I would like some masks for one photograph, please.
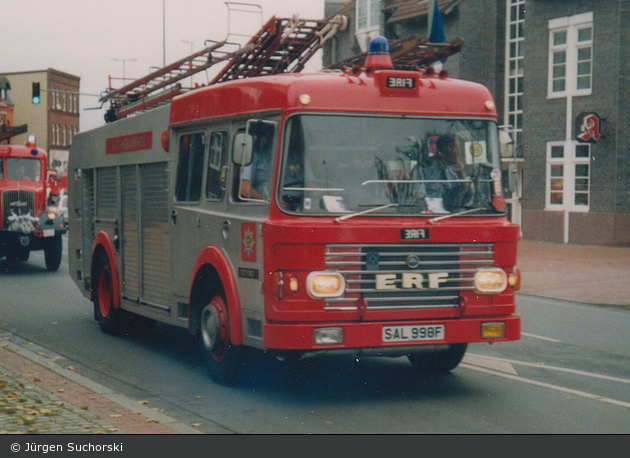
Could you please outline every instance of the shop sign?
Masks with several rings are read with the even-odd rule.
[[[601,130],[601,119],[597,113],[582,112],[576,117],[575,130],[575,138],[581,142],[597,142],[601,136],[600,128]]]

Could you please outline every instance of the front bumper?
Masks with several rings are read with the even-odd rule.
[[[471,343],[515,341],[520,339],[520,316],[491,316],[479,318],[464,318],[447,320],[380,322],[337,322],[310,324],[283,324],[265,323],[263,330],[263,346],[267,349],[312,351],[322,351],[359,349],[394,352],[398,348],[403,353],[408,353],[409,348],[431,345],[447,345],[459,343]],[[383,342],[383,327],[407,326],[412,325],[444,325],[444,338],[440,340]],[[320,345],[315,343],[315,330],[321,328],[341,328],[344,341],[340,344]],[[501,338],[482,338],[482,325],[489,323],[505,323],[505,332]]]

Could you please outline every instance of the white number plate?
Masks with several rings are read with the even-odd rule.
[[[47,229],[43,231],[43,236],[46,237],[51,237],[55,235],[55,230],[53,229]]]
[[[414,325],[410,326],[385,326],[382,330],[382,338],[383,342],[425,341],[439,340],[443,340],[445,337],[444,325]]]

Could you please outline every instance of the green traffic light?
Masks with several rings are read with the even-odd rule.
[[[32,85],[32,103],[36,105],[37,105],[41,102],[40,95],[40,83],[38,82],[33,82]]]

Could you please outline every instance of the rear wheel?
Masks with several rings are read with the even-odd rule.
[[[46,267],[48,271],[57,271],[60,265],[62,257],[62,245],[63,247],[61,235],[56,235],[52,238],[46,241],[46,245],[44,249]]]
[[[201,308],[199,318],[199,335],[202,352],[206,360],[211,378],[216,382],[228,386],[235,384],[244,361],[244,347],[234,345],[230,342],[229,321],[227,307],[222,296],[217,294],[212,297],[206,305]]]
[[[104,253],[100,253],[95,260],[94,295],[94,315],[102,331],[107,334],[117,335],[125,332],[125,327],[124,312],[114,307],[114,289],[113,278],[110,263],[108,258]]]
[[[467,344],[453,344],[451,348],[445,351],[437,351],[433,352],[408,354],[408,358],[414,368],[420,371],[428,373],[446,373],[457,367],[462,360],[467,348]]]

